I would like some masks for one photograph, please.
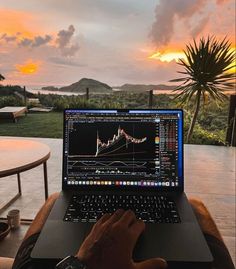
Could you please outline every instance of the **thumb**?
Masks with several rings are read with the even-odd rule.
[[[164,269],[168,267],[167,263],[164,259],[160,258],[155,258],[151,259],[141,262],[135,264],[135,269]]]

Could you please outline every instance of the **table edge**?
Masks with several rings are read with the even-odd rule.
[[[51,151],[49,151],[45,156],[40,159],[39,159],[34,162],[18,167],[8,170],[0,172],[0,178],[20,173],[34,168],[42,164],[48,160],[51,154]]]

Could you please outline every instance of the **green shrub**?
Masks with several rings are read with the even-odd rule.
[[[54,107],[54,111],[62,111],[66,108],[118,108],[148,108],[149,93],[147,92],[142,93],[128,92],[115,92],[109,95],[103,94],[90,94],[89,100],[85,100],[85,96],[78,95],[68,96],[55,95],[57,94],[43,95],[39,94],[38,97],[42,105],[48,107]],[[214,103],[203,105],[201,107],[191,142],[189,143],[197,144],[201,144],[224,145],[225,136],[227,125],[229,102],[225,101],[219,107]],[[185,106],[179,104],[173,97],[173,95],[162,94],[153,96],[153,108],[183,108],[185,112],[184,127],[184,135],[186,136],[192,115],[191,107],[187,111]]]
[[[214,132],[211,132],[203,128],[202,127],[198,122],[195,126],[193,134],[191,139],[190,144],[200,144],[221,145],[225,145],[225,130],[221,130],[221,131],[218,130]],[[184,130],[184,139],[186,140],[188,130],[190,123],[190,117],[187,115],[185,115]]]
[[[15,91],[16,92],[22,95],[23,97],[24,95],[24,89],[22,87],[15,85],[5,85],[7,86],[0,85],[0,96],[6,96],[15,95]],[[26,97],[29,98],[34,98],[35,96],[35,94],[31,93],[26,91]]]
[[[24,104],[23,100],[17,97],[13,96],[2,96],[4,97],[0,97],[0,108],[7,106],[24,106]]]

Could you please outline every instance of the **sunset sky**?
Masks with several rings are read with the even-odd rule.
[[[179,75],[175,72],[180,69],[175,61],[182,56],[182,50],[191,39],[214,34],[219,40],[227,35],[235,48],[235,0],[49,0],[45,1],[39,0],[0,0],[0,73],[6,77],[4,84],[17,84],[35,88],[48,85],[61,86],[73,83],[84,77],[96,79],[114,86],[130,83],[140,84],[165,83]]]

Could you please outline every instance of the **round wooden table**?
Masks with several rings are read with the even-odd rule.
[[[45,199],[49,198],[48,197],[48,190],[47,167],[47,161],[50,156],[50,148],[46,145],[42,143],[30,140],[8,139],[0,139],[0,178],[8,176],[15,174],[17,175],[18,185],[18,193],[9,201],[0,208],[0,212],[4,210],[18,198],[22,195],[20,173],[26,171],[43,164],[44,178],[45,195]]]

